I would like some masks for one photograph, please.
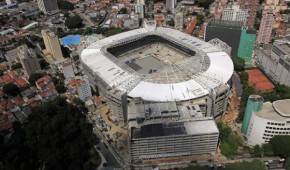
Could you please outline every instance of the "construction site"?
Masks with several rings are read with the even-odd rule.
[[[162,160],[177,159],[181,157],[189,158],[202,155],[215,156],[219,134],[214,118],[221,115],[225,114],[231,87],[227,84],[233,73],[233,64],[227,52],[231,50],[226,44],[217,39],[208,43],[179,31],[168,28],[157,27],[145,24],[144,28],[133,30],[112,36],[93,43],[84,50],[81,56],[84,71],[91,83],[108,105],[98,110],[99,115],[98,122],[107,139],[121,156],[133,164],[141,164],[155,160]]]

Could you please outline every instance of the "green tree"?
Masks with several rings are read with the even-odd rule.
[[[289,148],[290,140],[290,136],[282,135],[277,135],[272,138],[271,138],[269,143],[272,145],[273,151],[275,155],[278,155],[286,158],[289,157],[290,157],[290,146]]]
[[[66,88],[63,84],[58,84],[55,86],[58,93],[65,93],[67,89]]]
[[[20,63],[16,63],[12,65],[11,68],[12,70],[16,70],[17,69],[22,68],[22,64]]]
[[[290,170],[290,157],[288,157],[285,161],[284,167],[286,170]]]
[[[226,165],[224,169],[225,170],[265,170],[267,169],[265,165],[263,164],[264,163],[256,159],[251,162],[244,161],[230,164],[226,164]]]
[[[261,157],[259,156],[263,155],[263,151],[261,147],[259,145],[255,145],[253,149],[251,154],[253,155],[251,156],[257,157]]]
[[[245,60],[243,58],[237,57],[233,57],[232,60],[233,60],[234,68],[235,71],[243,71],[245,67]]]
[[[65,22],[65,25],[70,29],[81,28],[83,25],[81,17],[78,15],[73,15],[75,16],[68,17]]]
[[[39,73],[35,73],[31,75],[30,76],[28,80],[31,86],[32,84],[32,86],[36,84],[35,83],[39,78],[43,77],[43,74]]]
[[[5,149],[1,150],[0,159],[6,169],[27,169],[31,170],[42,169],[69,169],[73,170],[88,169],[95,169],[100,164],[101,160],[98,154],[94,149],[94,145],[97,144],[98,139],[96,137],[92,132],[92,125],[87,123],[86,118],[80,111],[78,108],[66,102],[65,98],[57,98],[55,101],[47,103],[39,107],[34,108],[30,117],[30,121],[24,128],[18,123],[13,126],[14,131],[10,141],[4,145]]]
[[[232,131],[230,127],[220,122],[218,122],[217,125],[220,132],[220,140],[223,141],[229,137],[231,135]]]
[[[120,14],[126,14],[127,13],[127,9],[128,8],[124,7],[120,9]]]
[[[64,10],[73,10],[74,9],[74,5],[68,1],[64,0],[58,0],[57,2],[59,9]]]
[[[175,23],[173,19],[169,19],[171,20],[167,21],[167,25],[171,26],[172,28],[175,24]]]
[[[264,143],[266,144],[263,144],[261,148],[262,148],[263,154],[265,156],[273,156],[274,155],[272,145],[268,143]]]
[[[9,83],[4,85],[2,90],[3,90],[4,93],[9,95],[12,96],[17,96],[18,95],[20,91],[18,87],[14,84],[13,83]]]

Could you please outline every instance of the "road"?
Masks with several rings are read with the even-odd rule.
[[[111,167],[117,168],[121,168],[121,167],[118,162],[113,155],[108,149],[103,142],[101,142],[97,145],[100,147],[100,150],[102,154],[106,160],[107,164]]]

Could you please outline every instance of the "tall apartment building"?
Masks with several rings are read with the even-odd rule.
[[[181,12],[179,12],[175,14],[175,29],[182,31],[183,29],[184,22],[183,13]]]
[[[263,97],[256,95],[250,95],[248,101],[246,111],[244,117],[242,129],[242,133],[244,134],[247,139],[247,144],[250,146],[260,145],[264,143],[268,143],[275,135],[290,135],[290,107],[289,102],[290,104],[290,99],[274,101],[273,103],[269,102],[263,103]]]
[[[239,5],[234,4],[230,4],[227,6],[228,7],[224,9],[222,13],[222,20],[231,21],[240,21],[244,23],[244,25],[246,25],[248,14],[248,10],[246,9],[241,9]]]
[[[287,86],[290,86],[290,50],[289,45],[290,41],[290,37],[288,36],[289,37],[285,37],[285,39],[277,41],[274,42],[271,50],[265,50],[267,49],[260,50],[259,54],[258,55],[258,61],[263,68],[266,74],[274,81]]]
[[[138,4],[134,5],[134,12],[138,14],[139,14],[139,18],[143,19],[145,15],[145,5],[141,4]]]
[[[166,8],[172,12],[174,12],[175,6],[176,8],[176,2],[178,1],[174,0],[166,0]]]
[[[247,25],[249,28],[253,28],[255,23],[257,9],[258,7],[259,0],[240,0],[239,4],[242,9],[246,9],[248,10],[248,14]]]
[[[57,35],[54,34],[56,33],[51,32],[48,30],[42,30],[41,32],[44,42],[46,50],[51,54],[53,58],[57,60],[58,59],[62,59],[63,57],[63,56],[60,45],[59,40]]]
[[[242,58],[246,61],[250,61],[252,60],[252,56],[256,39],[256,31],[254,30],[248,29],[245,27],[243,27],[242,30],[240,40],[238,51],[238,56]]]
[[[18,48],[18,55],[21,63],[25,71],[25,75],[28,76],[29,76],[34,73],[42,69],[41,68],[39,62],[36,55],[33,50],[27,47],[27,45],[23,45],[19,47]]]
[[[269,44],[269,43],[271,40],[272,31],[274,20],[274,15],[272,11],[263,11],[263,12],[262,18],[260,24],[259,31],[257,39],[257,43],[259,44],[263,43],[264,44]]]
[[[88,80],[87,76],[84,76],[84,80],[83,80],[78,84],[77,89],[79,98],[83,101],[85,101],[91,98],[92,96],[90,85]]]
[[[37,0],[38,5],[40,10],[44,12],[45,13],[56,10],[58,10],[57,0]]]

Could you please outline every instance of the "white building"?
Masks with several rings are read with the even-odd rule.
[[[248,15],[248,10],[246,9],[241,9],[239,5],[228,4],[230,5],[226,6],[228,7],[224,9],[222,13],[222,20],[229,21],[239,21],[244,23],[244,25],[246,24]]]
[[[287,100],[279,100],[272,103],[271,102],[261,103],[262,105],[261,110],[255,111],[252,112],[249,124],[246,135],[248,145],[251,146],[260,145],[264,143],[268,143],[272,137],[273,138],[276,135],[289,135],[290,133],[290,99],[285,99]]]
[[[176,8],[176,2],[178,1],[174,0],[166,0],[166,8],[172,12],[174,12],[175,6]]]
[[[70,62],[64,62],[62,65],[62,67],[63,73],[66,79],[69,79],[75,77],[75,76],[72,63]]]
[[[37,0],[38,5],[40,10],[44,12],[45,13],[56,10],[58,10],[57,0]]]
[[[290,50],[289,46],[290,40],[290,36],[286,36],[284,40],[278,40],[274,42],[271,50],[267,50],[263,49],[258,53],[258,61],[259,63],[263,68],[265,72],[271,79],[280,84],[283,84],[287,86],[290,86]]]
[[[142,18],[140,19],[144,18],[145,14],[145,5],[141,4],[135,4],[134,7],[134,12],[137,14],[139,14],[139,18]]]
[[[85,101],[91,98],[92,96],[91,90],[89,82],[86,75],[85,77],[84,75],[84,80],[83,80],[78,84],[77,89],[78,94],[79,98],[83,101]]]
[[[182,31],[183,29],[184,22],[183,13],[181,12],[179,12],[175,14],[175,21],[174,19],[175,23],[175,29]]]

